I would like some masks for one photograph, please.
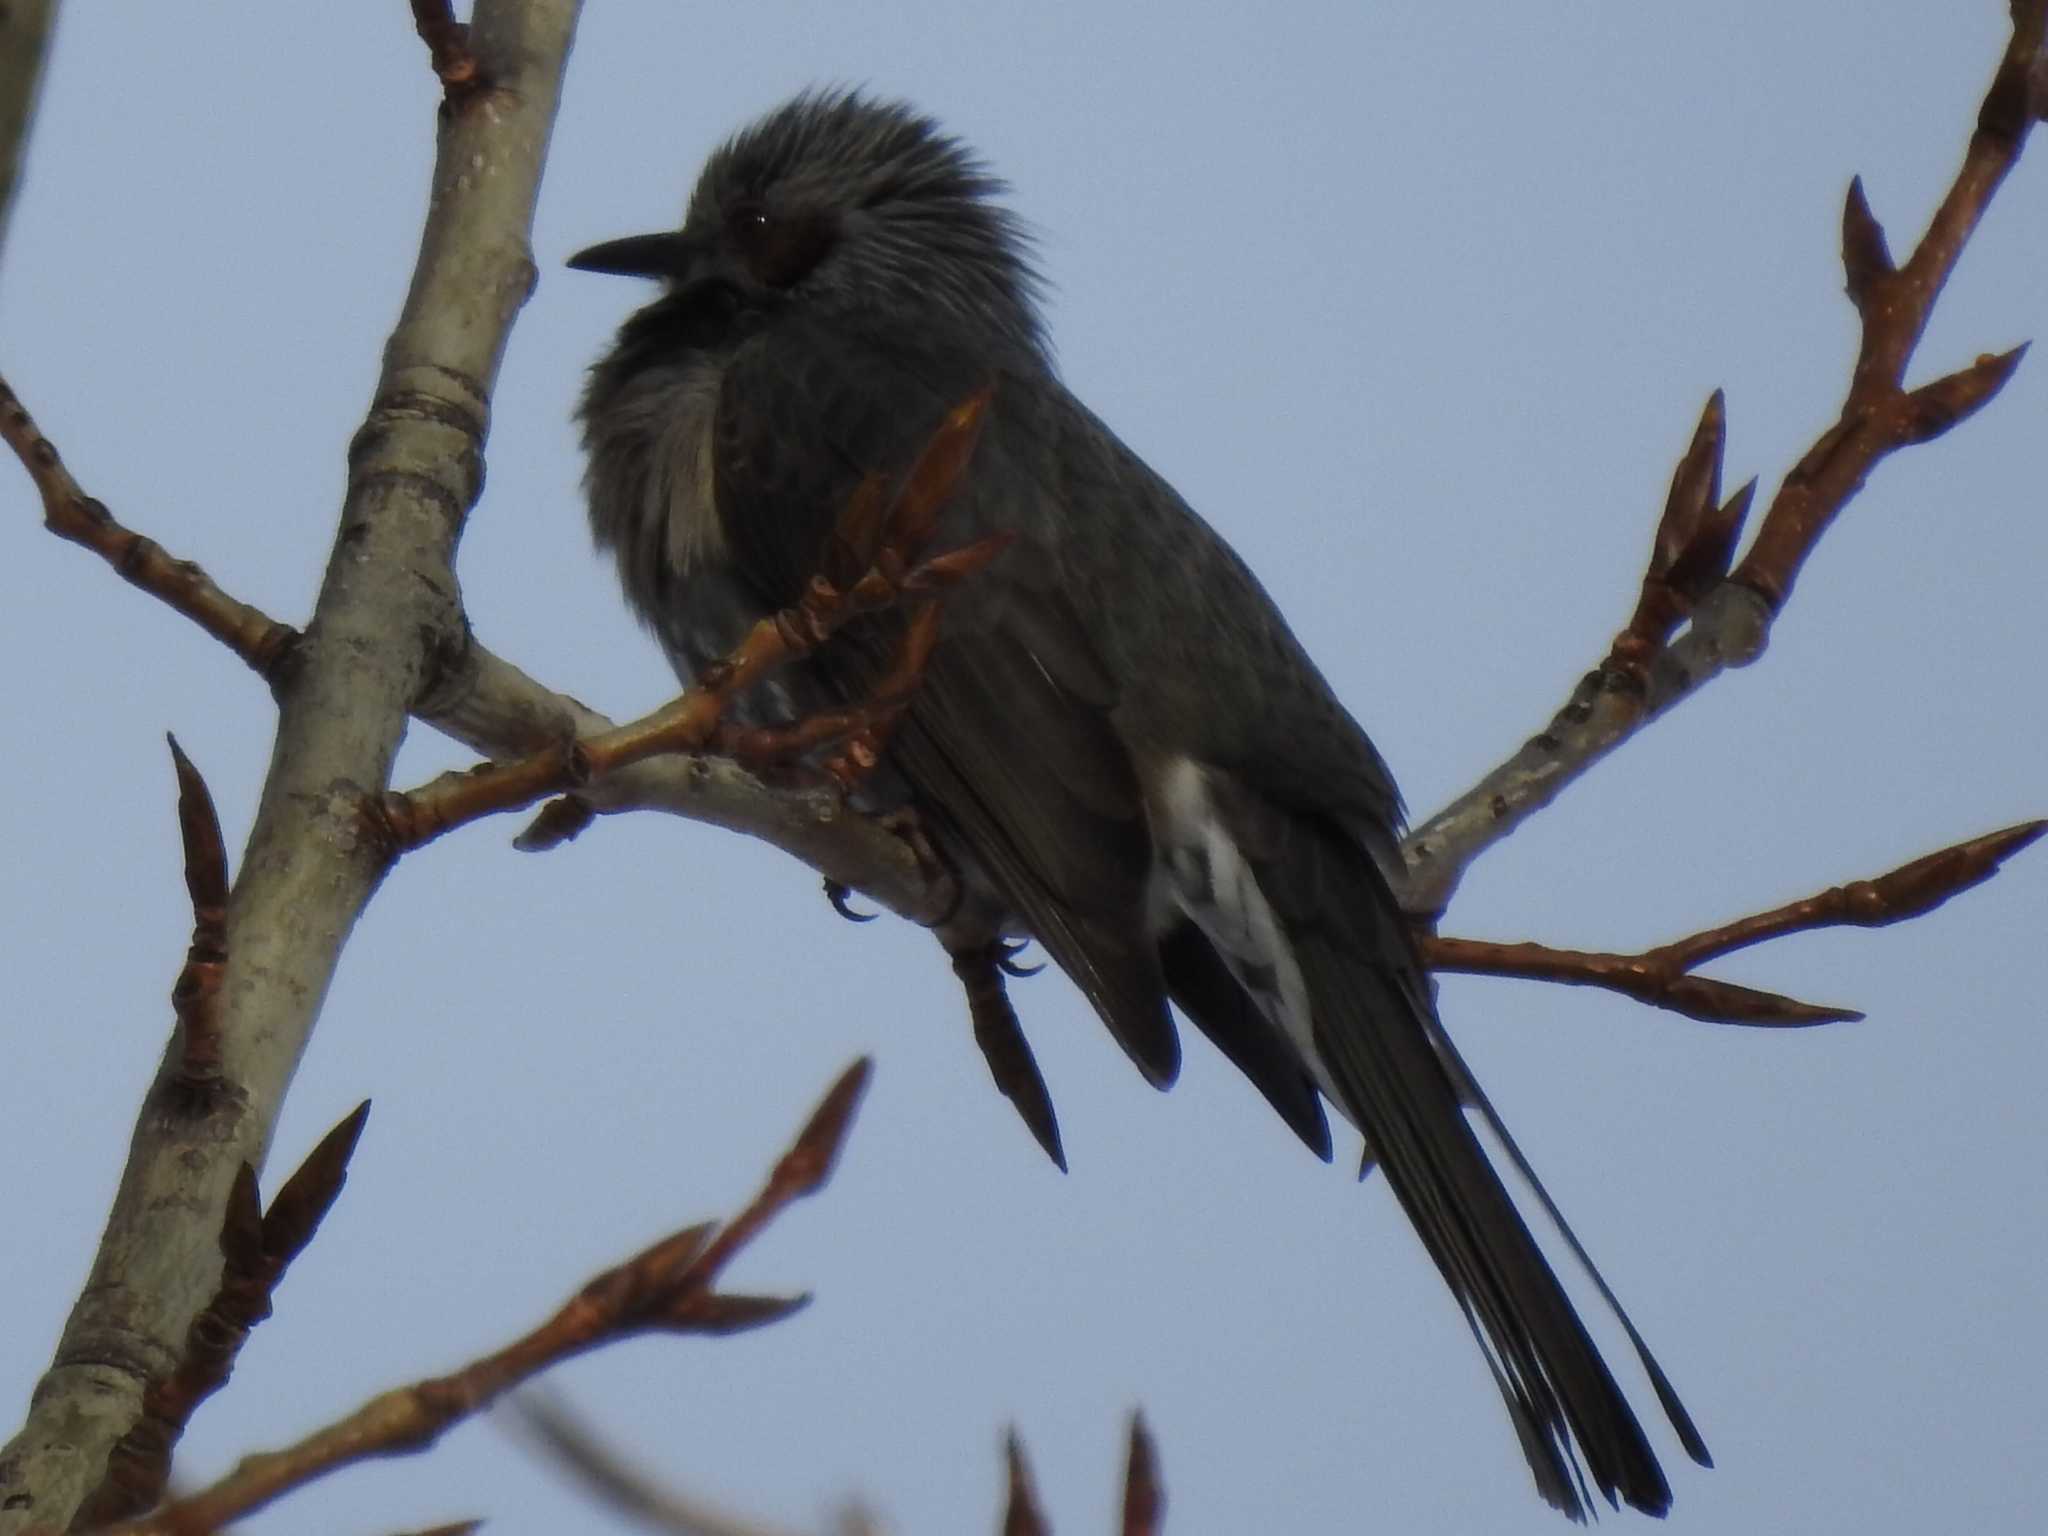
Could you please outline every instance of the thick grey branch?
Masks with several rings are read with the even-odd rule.
[[[479,0],[470,39],[491,87],[444,119],[419,263],[365,424],[355,439],[338,536],[311,624],[277,681],[281,720],[254,828],[230,899],[220,1019],[224,1091],[198,1109],[168,1093],[169,1062],[145,1101],[100,1251],[22,1431],[0,1456],[0,1535],[61,1529],[102,1476],[108,1450],[137,1417],[147,1381],[171,1368],[193,1316],[218,1286],[220,1213],[238,1167],[260,1162],[345,939],[387,862],[357,814],[363,793],[382,790],[413,699],[437,669],[439,652],[459,647],[461,615],[451,562],[464,517],[480,486],[489,397],[513,318],[533,283],[527,235],[577,9],[574,0]]]
[[[1649,722],[1727,670],[1749,664],[1763,653],[1772,616],[1767,603],[1757,592],[1734,581],[1724,581],[1702,603],[1685,631],[1652,662],[1647,687],[1624,670],[1605,664],[1584,676],[1545,730],[1409,834],[1401,847],[1410,872],[1403,903],[1416,914],[1441,914],[1466,869],[1478,855],[1538,811]]]
[[[836,788],[799,789],[768,785],[734,760],[711,754],[682,754],[643,760],[594,782],[577,797],[598,813],[651,809],[721,826],[775,845],[836,883],[851,887],[911,921],[929,925],[942,915],[950,895],[923,870],[908,844],[871,819],[852,811]],[[614,722],[572,698],[554,692],[474,642],[415,711],[425,721],[488,758],[512,758],[572,736],[590,737],[612,729]]]

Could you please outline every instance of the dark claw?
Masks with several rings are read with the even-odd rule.
[[[854,923],[864,923],[872,921],[879,916],[878,912],[860,913],[850,906],[851,890],[844,884],[827,878],[824,882],[824,891],[833,908],[843,918]]]
[[[1014,978],[1025,978],[1040,973],[1045,967],[1044,962],[1028,965],[1018,962],[1016,957],[1028,948],[1029,940],[1006,941],[999,942],[995,965],[1005,974]]]

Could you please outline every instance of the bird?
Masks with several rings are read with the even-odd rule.
[[[842,517],[868,484],[899,484],[963,400],[984,401],[972,455],[936,518],[935,549],[1000,538],[1002,550],[945,603],[936,642],[859,795],[862,810],[903,815],[961,893],[944,929],[958,965],[1008,957],[1028,938],[1072,980],[1147,1081],[1168,1087],[1181,1061],[1175,1007],[1239,1067],[1315,1154],[1333,1157],[1326,1104],[1354,1126],[1477,1339],[1542,1497],[1575,1520],[1608,1503],[1662,1516],[1672,1493],[1655,1448],[1502,1178],[1502,1160],[1621,1324],[1680,1445],[1703,1466],[1710,1454],[1674,1389],[1513,1142],[1442,1026],[1416,938],[1396,898],[1402,806],[1391,771],[1246,565],[1218,534],[1064,385],[1049,344],[1031,238],[986,162],[915,107],[856,89],[811,88],[768,112],[708,155],[678,228],[598,243],[570,258],[571,268],[659,283],[589,370],[579,409],[590,525],[633,610],[689,684],[764,618],[791,607],[847,543]],[[869,697],[896,664],[908,621],[886,609],[853,622],[736,706],[751,722],[788,723]],[[1020,1040],[984,1042],[998,1081],[1063,1168],[1052,1111]]]

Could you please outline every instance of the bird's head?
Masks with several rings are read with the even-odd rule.
[[[911,108],[850,92],[807,92],[732,137],[711,155],[697,181],[680,230],[607,241],[570,258],[575,269],[659,279],[676,296],[761,314],[799,303],[810,313],[834,312],[870,323],[943,317],[985,332],[991,339],[1042,352],[1042,330],[1036,302],[1039,282],[1028,261],[1026,237],[1016,217],[992,200],[1004,187],[969,150]]]

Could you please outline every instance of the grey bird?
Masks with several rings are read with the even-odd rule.
[[[980,441],[931,541],[944,550],[1002,533],[1012,542],[944,608],[939,640],[862,803],[906,810],[965,895],[944,930],[964,975],[1027,935],[1072,979],[1149,1082],[1167,1087],[1180,1060],[1170,1001],[1239,1066],[1315,1153],[1332,1156],[1324,1100],[1356,1127],[1476,1336],[1544,1498],[1580,1520],[1603,1498],[1662,1515],[1671,1489],[1641,1426],[1466,1116],[1468,1105],[1628,1335],[1681,1445],[1704,1466],[1707,1449],[1665,1377],[1515,1147],[1439,1023],[1425,970],[1385,872],[1398,869],[1399,797],[1388,769],[1240,558],[1061,382],[1048,351],[1026,239],[984,164],[913,109],[853,92],[811,92],[781,106],[712,153],[679,230],[615,240],[579,253],[571,267],[655,279],[664,286],[592,369],[581,407],[591,523],[633,606],[687,682],[831,563],[843,513],[870,476],[902,477],[952,409],[989,390]],[[887,612],[855,622],[746,705],[767,722],[868,697],[893,665],[905,620]],[[983,1036],[996,1078],[1058,1162],[1052,1109],[1020,1038]]]

